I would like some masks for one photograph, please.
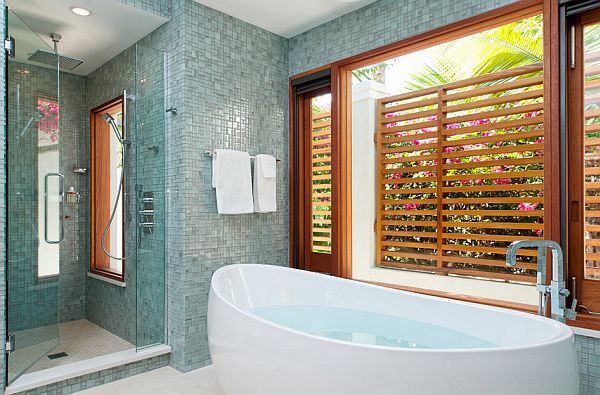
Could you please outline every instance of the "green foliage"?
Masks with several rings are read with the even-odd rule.
[[[432,59],[422,64],[420,68],[409,74],[404,87],[404,91],[427,88],[525,65],[538,63],[543,60],[543,23],[541,15],[512,23],[461,39],[448,44],[444,44],[444,48]]]
[[[361,82],[369,80],[380,82],[384,82],[384,77],[386,68],[390,65],[386,63],[382,63],[377,65],[369,66],[364,68],[353,70],[353,75],[358,82]]]

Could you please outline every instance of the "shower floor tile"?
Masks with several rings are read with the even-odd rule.
[[[47,355],[43,357],[25,372],[30,373],[62,365],[129,349],[134,348],[132,344],[87,320],[78,320],[59,325],[59,344],[49,354],[67,353],[67,356],[51,359]],[[32,356],[38,355],[49,349],[48,344],[53,342],[48,340],[57,328],[49,327],[26,331],[18,335],[22,339],[34,345],[11,354],[9,362],[9,370],[14,372],[21,371],[32,360]]]

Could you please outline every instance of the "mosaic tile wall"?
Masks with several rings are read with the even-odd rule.
[[[600,394],[600,339],[576,335],[576,347],[578,356],[580,387],[579,395],[596,395]]]
[[[288,252],[287,156],[287,40],[261,29],[189,0],[185,4],[185,38],[184,113],[186,126],[181,149],[178,154],[182,160],[185,183],[180,190],[185,216],[181,264],[184,271],[183,310],[181,332],[170,337],[184,338],[183,354],[174,355],[173,365],[182,370],[191,370],[210,363],[207,341],[206,320],[209,285],[212,273],[221,266],[237,263],[287,264]],[[278,169],[278,213],[232,216],[221,216],[216,213],[215,193],[211,186],[211,160],[202,153],[215,148],[229,148],[243,150],[252,154],[263,153],[272,154],[282,159]],[[172,208],[170,214],[178,209]]]
[[[46,68],[22,64],[10,61],[9,66],[9,115],[8,136],[10,149],[8,153],[10,175],[8,210],[10,216],[9,231],[12,235],[8,246],[11,256],[8,262],[9,289],[12,301],[9,312],[11,319],[9,328],[11,332],[56,323],[57,317],[62,322],[84,318],[85,294],[84,283],[87,252],[87,206],[83,204],[65,204],[65,238],[60,247],[60,293],[57,279],[39,279],[37,275],[38,250],[38,220],[37,197],[39,192],[37,183],[38,161],[38,130],[35,122],[26,128],[36,110],[38,99],[56,100],[57,90],[57,78],[56,71]],[[84,201],[87,195],[87,178],[74,174],[71,169],[88,162],[85,142],[80,137],[84,128],[83,104],[85,100],[85,78],[64,73],[60,81],[62,91],[59,130],[59,170],[65,177],[65,188],[73,187],[81,193]]]
[[[409,0],[405,1],[391,0],[380,0],[360,9],[337,18],[290,39],[290,76],[357,54],[454,22],[512,3],[515,0]]]
[[[6,112],[0,109],[0,169],[4,169],[0,173],[0,339],[6,339],[6,309],[6,265],[6,202],[6,162]],[[4,109],[6,106],[5,94],[6,90],[5,77],[5,70],[6,58],[5,51],[0,51],[0,93],[0,108]],[[0,371],[5,377],[6,367],[6,358],[0,357]],[[5,18],[0,18],[0,31],[5,32],[6,25]],[[0,379],[0,392],[3,392],[5,387],[4,379]],[[5,10],[5,0],[0,0],[0,9]]]
[[[163,16],[168,17],[171,15],[171,0],[117,0],[120,2],[142,10]]]
[[[141,41],[142,45],[159,49],[165,52],[167,65],[166,106],[176,108],[178,113],[167,115],[165,143],[166,157],[166,202],[168,215],[166,221],[166,254],[168,273],[167,277],[168,343],[172,347],[171,364],[178,368],[183,369],[186,352],[186,281],[187,269],[184,264],[186,217],[186,202],[183,193],[191,177],[185,172],[187,167],[184,156],[188,143],[185,138],[187,113],[184,98],[184,81],[186,73],[186,58],[185,37],[186,25],[185,0],[173,0],[171,21],[156,30]]]
[[[124,89],[135,97],[127,99],[127,115],[128,138],[133,141],[129,150],[126,189],[129,198],[126,205],[126,234],[132,236],[126,238],[127,251],[132,251],[139,244],[138,255],[126,261],[125,278],[127,286],[123,288],[94,278],[87,278],[87,294],[86,317],[90,320],[131,343],[141,346],[163,342],[165,331],[165,237],[165,186],[165,161],[164,54],[160,51],[134,46],[109,61],[87,77],[87,108],[91,109],[109,101],[122,94]],[[153,219],[156,224],[151,233],[139,230],[136,225],[136,213],[141,207],[133,197],[140,193],[135,187],[143,188],[143,193],[151,193],[155,200],[154,207],[156,214]],[[136,79],[136,66],[139,73]],[[99,299],[105,303],[96,303]]]
[[[138,374],[163,367],[168,366],[169,362],[169,355],[166,354],[127,364],[97,372],[88,374],[61,382],[17,393],[20,395],[65,395],[77,392]]]

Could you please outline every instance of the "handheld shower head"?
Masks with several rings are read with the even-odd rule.
[[[102,116],[103,121],[110,125],[110,126],[114,133],[118,141],[122,144],[126,143],[125,142],[124,138],[120,135],[117,125],[115,121],[114,117],[107,113],[104,113]]]

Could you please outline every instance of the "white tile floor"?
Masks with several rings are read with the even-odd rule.
[[[17,333],[17,344],[25,344],[29,346],[20,348],[9,357],[9,373],[11,377],[25,370],[29,373],[66,364],[133,348],[135,346],[87,320],[80,320],[59,324],[59,345],[53,348],[55,341],[48,341],[47,338],[56,338],[56,327],[46,327]],[[51,360],[44,356],[31,367],[31,363],[52,348],[51,354],[62,352],[67,353],[67,357]]]
[[[144,395],[148,394],[157,395],[224,395],[213,372],[212,367],[208,367],[189,372],[184,374],[170,367],[165,367],[110,383],[77,393],[83,395]]]

